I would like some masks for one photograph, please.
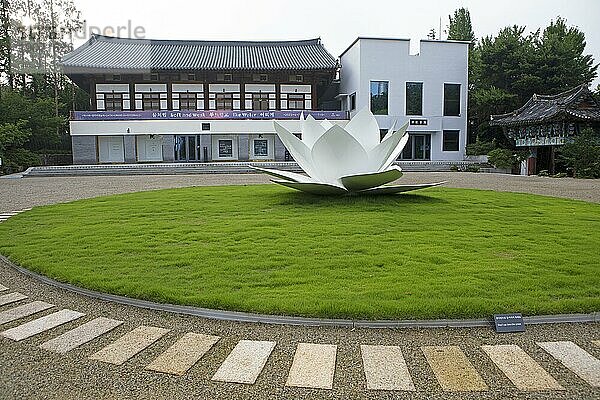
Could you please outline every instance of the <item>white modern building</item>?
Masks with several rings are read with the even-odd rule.
[[[370,107],[383,131],[389,129],[393,123],[402,124],[409,122],[410,139],[400,159],[422,161],[460,161],[464,160],[467,132],[468,42],[427,40],[421,40],[418,54],[410,54],[410,39],[373,38],[359,37],[340,55],[340,97],[342,101],[342,110],[347,110],[352,115],[364,107]]]
[[[409,55],[409,40],[359,38],[337,59],[326,50],[319,39],[277,42],[144,40],[114,38],[97,35],[62,59],[63,71],[92,97],[89,110],[73,112],[70,124],[74,164],[153,162],[276,161],[292,161],[291,157],[274,132],[272,121],[276,120],[293,132],[300,136],[300,113],[311,114],[317,119],[326,119],[343,126],[358,109],[369,106],[376,116],[381,130],[387,130],[395,120],[399,124],[410,123],[411,138],[400,159],[407,160],[438,161],[463,161],[466,141],[466,124],[468,43],[421,40],[419,55]]]

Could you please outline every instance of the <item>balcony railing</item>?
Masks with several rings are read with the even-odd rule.
[[[280,120],[290,120],[299,119],[301,114],[310,115],[319,120],[325,119],[334,120],[344,120],[349,119],[347,111],[313,111],[309,110],[301,111],[296,110],[280,111],[224,111],[220,110],[176,111],[165,111],[73,111],[71,114],[71,121],[108,121],[143,120],[269,120],[273,119]]]

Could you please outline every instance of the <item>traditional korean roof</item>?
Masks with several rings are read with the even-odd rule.
[[[61,63],[66,73],[155,70],[327,70],[331,70],[337,68],[337,61],[324,47],[319,39],[292,41],[193,41],[169,40],[127,39],[95,35],[83,45],[65,56]]]
[[[585,121],[596,122],[600,121],[600,107],[592,96],[586,84],[585,84],[555,95],[538,95],[534,94],[530,100],[520,108],[512,112],[499,115],[492,115],[490,124],[497,126],[515,126],[536,124],[545,122],[556,121]]]

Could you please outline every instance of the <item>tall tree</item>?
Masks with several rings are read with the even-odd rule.
[[[465,8],[460,8],[455,11],[453,16],[449,16],[448,37],[449,40],[453,40],[468,41],[474,44],[476,39],[472,26],[469,10]]]
[[[537,58],[536,63],[538,69],[537,72],[541,79],[540,85],[536,89],[541,93],[554,94],[585,83],[590,83],[597,75],[598,64],[594,65],[593,55],[584,54],[586,45],[585,34],[576,27],[569,27],[563,18],[557,17],[556,21],[551,21],[550,25],[541,33],[537,32],[534,38]]]

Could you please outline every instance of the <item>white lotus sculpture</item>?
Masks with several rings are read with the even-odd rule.
[[[388,194],[403,192],[440,185],[445,182],[426,184],[382,186],[402,177],[401,168],[392,165],[402,151],[408,140],[409,136],[406,132],[408,124],[395,131],[395,122],[381,142],[379,127],[375,118],[369,109],[365,108],[357,113],[344,128],[325,120],[319,123],[310,115],[305,119],[301,115],[302,127],[302,140],[276,122],[273,122],[276,133],[294,159],[308,176],[292,172],[254,167],[253,168],[278,178],[272,181],[281,185],[309,193],[326,195],[355,193]]]

